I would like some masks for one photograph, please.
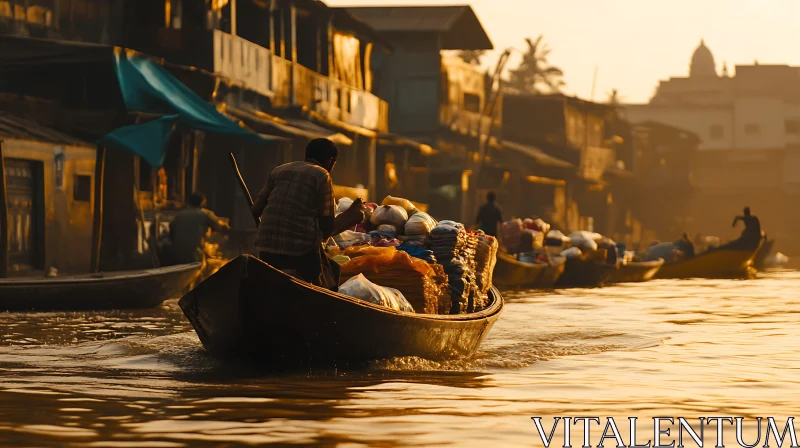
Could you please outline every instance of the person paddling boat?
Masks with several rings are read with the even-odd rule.
[[[363,200],[357,199],[347,212],[335,217],[334,210],[333,183],[330,174],[337,161],[339,150],[331,140],[321,138],[310,141],[306,149],[305,160],[287,163],[275,168],[270,175],[266,184],[255,198],[251,210],[254,217],[260,217],[256,246],[261,260],[280,270],[290,273],[312,284],[334,290],[338,288],[338,265],[327,258],[324,251],[323,242],[349,228],[361,223],[365,218]]]

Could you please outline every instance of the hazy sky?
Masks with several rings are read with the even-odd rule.
[[[524,38],[543,34],[545,41],[551,48],[550,63],[564,69],[567,84],[566,91],[588,99],[591,95],[593,74],[596,65],[598,70],[595,100],[603,100],[612,88],[618,89],[624,102],[647,102],[660,79],[687,74],[691,55],[702,37],[714,54],[719,71],[725,60],[732,75],[734,64],[752,64],[756,59],[761,63],[786,63],[800,66],[800,0],[598,0],[323,0],[331,6],[364,5],[408,5],[471,4],[497,49],[483,61],[485,66],[493,66],[498,52],[507,47],[526,49]],[[519,63],[516,57],[509,62],[510,67]]]

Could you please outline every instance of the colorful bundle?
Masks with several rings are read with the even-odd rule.
[[[448,279],[451,301],[451,314],[456,314],[468,312],[474,308],[474,296],[477,288],[475,276],[475,256],[477,244],[477,233],[468,233],[462,224],[451,221],[442,221],[432,230],[430,242],[431,248],[436,258],[443,267]]]
[[[497,239],[489,235],[481,234],[478,237],[478,244],[476,252],[476,277],[478,288],[482,294],[487,294],[492,285],[492,276],[496,261],[496,257],[499,246]]]
[[[521,241],[520,240],[523,229],[523,221],[519,219],[515,219],[503,223],[501,227],[504,246],[506,250],[509,254],[514,254],[518,252]]]

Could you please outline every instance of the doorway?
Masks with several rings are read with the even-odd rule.
[[[41,162],[18,159],[6,159],[5,164],[7,185],[9,237],[9,265],[15,271],[23,271],[35,269],[43,269],[44,251],[44,209],[43,166]]]

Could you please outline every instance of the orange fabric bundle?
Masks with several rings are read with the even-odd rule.
[[[387,261],[393,257],[396,251],[395,247],[355,246],[353,246],[345,249],[343,253],[351,258],[357,258],[363,256],[376,256]]]
[[[422,275],[428,275],[431,271],[431,267],[426,261],[419,259],[410,257],[406,252],[396,250],[395,247],[365,247],[356,250],[346,249],[343,254],[352,258],[349,262],[341,266],[342,274],[355,275],[362,273],[378,273],[385,270],[414,271]]]

